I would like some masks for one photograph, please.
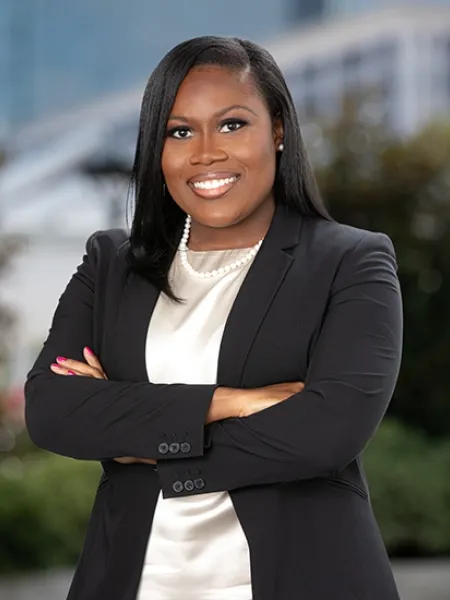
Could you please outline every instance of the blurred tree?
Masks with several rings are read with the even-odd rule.
[[[450,123],[431,126],[412,139],[390,139],[378,128],[368,126],[359,120],[356,111],[349,110],[339,124],[322,134],[312,151],[319,161],[317,173],[322,192],[334,218],[341,222],[371,230],[386,232],[392,239],[396,250],[403,296],[405,321],[403,362],[395,397],[390,409],[391,413],[433,435],[450,435],[450,311],[448,305],[450,294]]]

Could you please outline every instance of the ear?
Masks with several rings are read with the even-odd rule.
[[[280,117],[276,117],[274,120],[273,125],[273,136],[275,148],[276,152],[277,151],[280,144],[284,143],[284,128],[283,123]]]

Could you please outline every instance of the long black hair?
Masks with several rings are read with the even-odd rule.
[[[301,133],[294,104],[282,73],[270,53],[253,42],[236,38],[205,36],[185,41],[174,48],[163,58],[150,76],[143,96],[135,157],[132,169],[131,184],[135,202],[131,231],[129,260],[131,269],[143,275],[171,298],[175,298],[169,284],[168,274],[171,263],[175,255],[185,217],[184,213],[170,196],[164,183],[161,161],[167,122],[179,88],[185,77],[193,67],[204,65],[218,65],[238,72],[248,69],[273,118],[280,118],[284,127],[284,149],[278,160],[274,191],[275,201],[305,216],[331,219],[319,193]]]

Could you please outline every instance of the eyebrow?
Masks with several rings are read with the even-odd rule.
[[[236,104],[227,107],[217,112],[213,115],[215,118],[219,118],[232,110],[240,109],[249,112],[255,116],[257,116],[256,112],[247,106],[243,105]],[[177,120],[183,122],[187,122],[190,120],[184,116],[174,115],[170,115],[169,120]]]

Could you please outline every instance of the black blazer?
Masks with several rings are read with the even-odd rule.
[[[265,240],[243,284],[228,319],[221,345],[217,381],[222,386],[250,388],[279,382],[305,380],[305,390],[282,403],[244,419],[230,419],[204,427],[204,419],[216,385],[155,385],[147,380],[144,348],[148,325],[158,294],[156,288],[127,269],[125,259],[128,247],[124,231],[116,230],[95,233],[88,242],[86,255],[59,302],[48,338],[26,383],[26,420],[34,443],[53,452],[78,459],[102,461],[104,472],[97,492],[85,543],[68,599],[73,600],[135,600],[158,493],[162,489],[165,498],[228,490],[250,547],[253,600],[399,600],[390,566],[371,508],[360,456],[382,419],[394,389],[400,362],[402,330],[401,301],[392,242],[385,236],[318,219],[304,218],[278,207]],[[58,354],[82,360],[82,348],[88,345],[98,354],[110,380],[56,376],[48,368]],[[159,466],[117,464],[110,459],[121,456],[157,458]]]

